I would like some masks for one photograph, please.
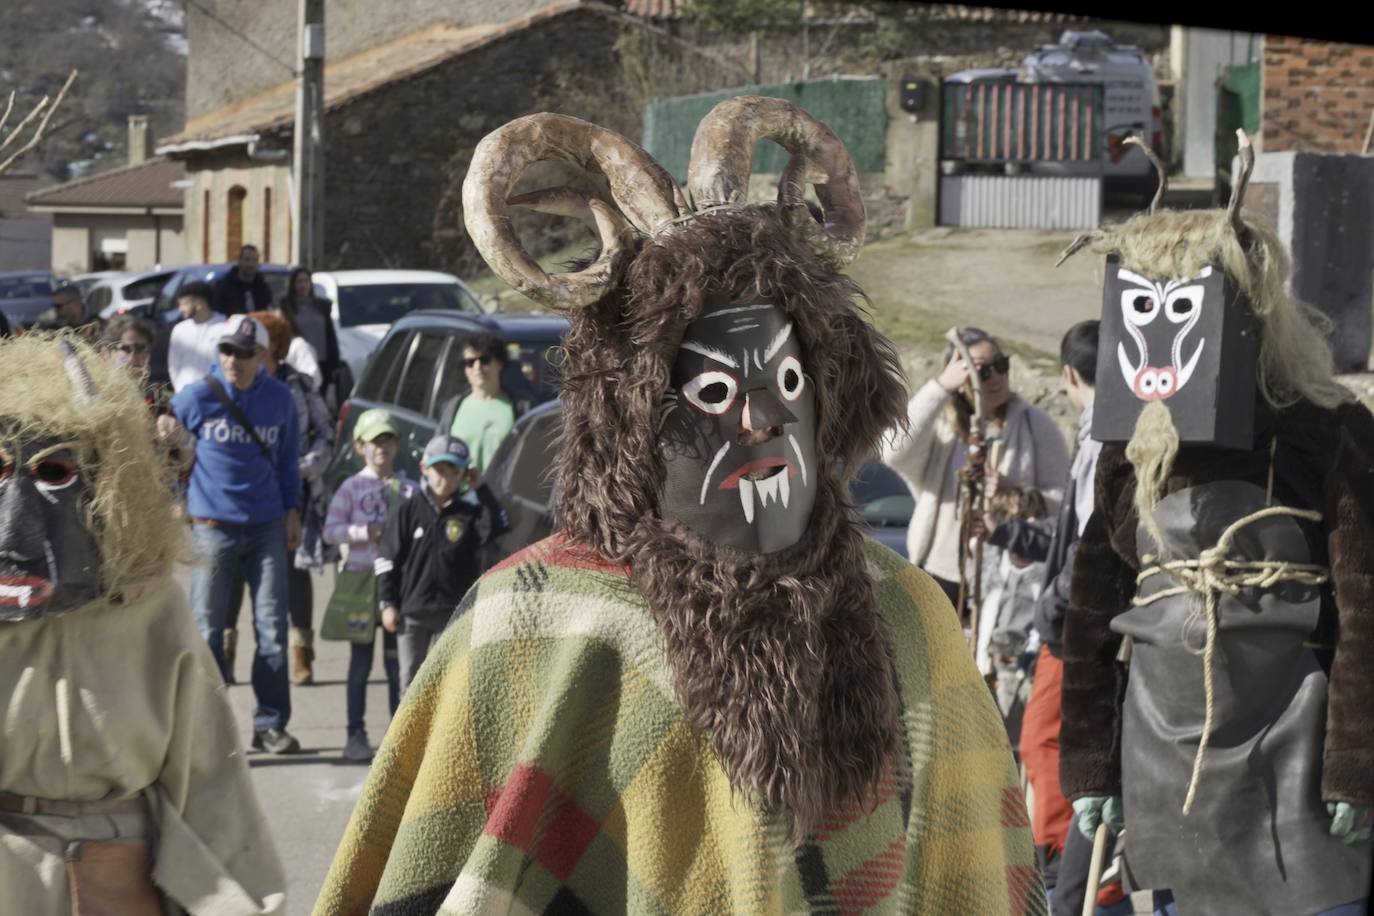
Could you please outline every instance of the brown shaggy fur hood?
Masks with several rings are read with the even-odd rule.
[[[605,298],[574,314],[565,340],[563,441],[556,464],[559,527],[610,561],[627,564],[658,621],[687,718],[710,739],[735,789],[751,795],[785,816],[795,841],[829,806],[865,797],[896,758],[898,713],[886,635],[881,628],[846,483],[876,449],[880,434],[904,419],[905,392],[895,352],[860,314],[861,293],[848,277],[822,269],[767,205],[701,215],[642,244],[627,267],[623,282]],[[811,524],[802,542],[778,554],[750,554],[705,543],[690,531],[659,519],[658,502],[665,471],[657,440],[660,409],[683,333],[711,293],[770,299],[790,315],[800,337],[817,400],[817,452],[822,473]]]

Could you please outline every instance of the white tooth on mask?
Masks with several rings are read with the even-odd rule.
[[[780,498],[784,508],[789,507],[790,491],[790,485],[788,472],[785,467],[782,472],[778,475],[780,479],[778,485],[780,492]]]
[[[747,522],[752,524],[754,516],[754,496],[755,486],[753,482],[746,478],[741,477],[739,481],[739,491],[742,506]]]
[[[772,501],[776,501],[778,497],[777,486],[778,475],[774,476],[758,481],[757,486],[760,497],[760,502],[763,507],[767,507]]]

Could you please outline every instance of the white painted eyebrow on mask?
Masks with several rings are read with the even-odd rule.
[[[783,329],[778,332],[765,350],[763,358],[764,363],[770,362],[785,343],[792,331],[792,324],[788,323]]]
[[[698,354],[733,368],[739,369],[739,363],[720,349],[693,341],[686,340],[681,343],[681,348]]]

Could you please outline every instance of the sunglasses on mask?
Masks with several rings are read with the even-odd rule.
[[[469,358],[464,358],[463,363],[466,368],[471,368],[479,363],[483,366],[490,364],[492,360],[491,355],[485,354],[480,356]]]
[[[977,373],[980,380],[985,382],[989,380],[994,373],[1000,375],[1004,375],[1009,371],[1010,360],[1008,356],[1002,355],[991,362],[977,367]]]

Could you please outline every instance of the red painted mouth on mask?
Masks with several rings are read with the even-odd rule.
[[[51,598],[53,590],[52,583],[45,578],[29,576],[0,576],[0,607],[27,607],[44,604]]]
[[[719,483],[718,490],[738,489],[740,479],[751,473],[779,468],[784,468],[789,477],[795,477],[798,472],[794,465],[785,458],[775,457],[757,459],[746,463]]]

